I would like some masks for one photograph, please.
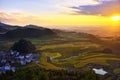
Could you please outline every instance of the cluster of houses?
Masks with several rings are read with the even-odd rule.
[[[41,56],[37,53],[32,53],[24,54],[24,55],[16,51],[12,51],[12,50],[8,52],[0,51],[0,75],[2,73],[6,73],[6,71],[10,71],[15,72],[18,67],[31,63],[39,63],[39,56]]]

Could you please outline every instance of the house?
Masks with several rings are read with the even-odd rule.
[[[24,60],[20,60],[20,64],[22,65],[26,65],[26,62]]]
[[[22,66],[28,64],[32,62],[35,63],[39,63],[38,59],[39,61],[39,54],[37,53],[29,53],[25,55],[21,55],[21,53],[11,50],[9,51],[11,52],[8,52],[0,51],[0,75],[2,73],[6,73],[6,71],[10,71],[15,72],[17,67]]]
[[[18,52],[16,52],[16,56],[19,56],[20,53]]]
[[[10,71],[11,70],[11,66],[7,64],[7,65],[4,66],[4,70],[6,71]]]
[[[103,68],[98,69],[94,68],[93,67],[93,72],[94,70],[96,74],[103,75],[107,74],[108,72],[107,73],[104,69],[103,71]]]
[[[24,60],[25,57],[21,55],[17,57],[21,60]]]
[[[2,59],[1,62],[2,63],[6,63],[8,61],[6,59]]]
[[[14,55],[15,52],[11,50],[10,53],[12,55]]]
[[[11,67],[11,69],[14,73],[16,70],[16,68],[15,67]]]

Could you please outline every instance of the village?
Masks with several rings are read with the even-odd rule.
[[[1,51],[0,52],[0,74],[3,73],[7,73],[5,72],[10,71],[15,72],[17,68],[18,69],[21,65],[22,66],[32,63],[36,63],[36,64],[40,62],[38,61],[40,54],[36,53],[21,54],[21,53],[16,51],[10,50],[9,52]]]

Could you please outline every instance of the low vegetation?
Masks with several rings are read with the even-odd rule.
[[[80,37],[80,35],[76,33],[70,33],[64,32],[66,33],[61,32],[55,36],[50,36],[42,38],[26,38],[26,40],[30,40],[36,47],[37,52],[41,53],[40,54],[39,61],[41,62],[37,64],[30,64],[22,67],[15,72],[15,74],[14,76],[12,72],[8,72],[7,74],[1,74],[0,76],[0,80],[27,80],[29,76],[29,80],[72,80],[114,80],[114,76],[118,76],[119,74],[119,68],[120,66],[116,66],[116,63],[113,62],[118,62],[118,64],[120,60],[120,56],[119,55],[114,53],[115,52],[113,48],[112,46],[111,48],[112,43],[111,40],[107,39],[107,42],[102,41],[104,42],[97,43],[100,41],[97,41],[98,39],[93,38],[91,35],[84,34],[84,37]],[[19,41],[14,39],[12,40],[7,40],[1,39],[0,42],[0,50],[4,50],[8,51],[13,44],[16,45],[13,43]],[[99,77],[99,75],[96,75],[92,70],[93,67],[99,68],[101,67],[106,69],[107,70],[109,74],[106,75],[102,77]],[[34,50],[33,47],[32,48],[27,51],[30,52],[29,50]],[[27,50],[25,46],[23,49]],[[14,50],[21,49],[19,48],[18,48]],[[94,42],[94,39],[97,40]]]
[[[0,80],[70,80],[68,79],[73,80],[91,80],[89,79],[95,80],[99,80],[99,77],[92,71],[86,72],[88,73],[83,73],[80,71],[71,71],[69,72],[65,70],[49,70],[43,69],[36,65],[35,65],[31,67],[30,66],[26,66],[26,67],[20,69],[14,73],[10,72],[8,72],[5,74],[1,74],[0,76]]]

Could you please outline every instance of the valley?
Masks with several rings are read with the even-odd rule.
[[[119,77],[117,76],[119,75],[120,59],[120,54],[116,53],[114,53],[114,49],[112,47],[112,51],[104,51],[104,49],[109,48],[111,49],[110,44],[114,44],[114,42],[117,43],[117,41],[112,42],[111,39],[110,39],[106,38],[106,39],[100,38],[97,39],[97,36],[96,38],[92,35],[83,33],[69,32],[67,32],[57,31],[57,35],[49,36],[38,38],[26,38],[26,39],[31,41],[37,48],[37,50],[41,55],[39,61],[40,63],[36,65],[39,66],[41,68],[49,70],[66,70],[75,71],[79,70],[83,72],[87,72],[93,69],[94,68],[102,68],[108,72],[105,76],[102,76],[102,79],[105,78],[104,80],[110,80],[107,78],[111,78],[111,79],[115,76]],[[17,41],[17,39],[10,39],[6,40],[2,39],[0,41],[1,45],[0,46],[3,51],[3,48],[7,50],[8,49],[12,46],[13,43]],[[29,64],[29,66],[32,66],[37,64]],[[53,31],[56,32],[56,31],[57,30]],[[107,39],[107,43],[106,41],[105,43],[106,40]],[[97,41],[94,41],[95,40]],[[5,43],[7,44],[4,44]]]
[[[120,72],[119,74],[120,68],[120,54],[119,52],[120,48],[119,37],[113,38],[115,37],[101,37],[86,33],[58,30],[55,29],[51,30],[48,29],[51,34],[52,35],[46,35],[49,34],[49,33],[44,34],[45,31],[41,32],[38,32],[41,30],[45,29],[43,28],[37,28],[37,26],[34,27],[32,24],[32,29],[30,26],[30,28],[33,32],[35,28],[35,30],[40,30],[38,31],[34,31],[37,33],[36,34],[28,35],[25,33],[30,34],[29,30],[29,26],[28,29],[26,28],[22,28],[27,30],[23,30],[22,31],[22,35],[19,35],[18,31],[14,30],[12,30],[8,31],[5,35],[6,35],[10,32],[13,37],[12,38],[9,34],[9,37],[1,37],[0,40],[0,51],[9,51],[10,47],[16,42],[20,39],[23,38],[32,42],[36,47],[37,52],[40,54],[39,61],[38,65],[34,63],[26,65],[27,66],[20,67],[20,69],[29,68],[30,68],[34,66],[35,71],[38,67],[41,69],[47,70],[52,70],[56,72],[56,71],[60,71],[62,70],[70,72],[75,72],[79,71],[83,74],[84,73],[86,73],[94,69],[102,69],[106,71],[107,73],[104,75],[97,74],[98,77],[99,75],[100,80],[111,80],[115,78],[119,78]],[[17,33],[17,38],[16,36]],[[23,35],[25,34],[26,36]]]

